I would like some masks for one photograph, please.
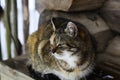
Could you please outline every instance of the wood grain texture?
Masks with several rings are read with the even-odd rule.
[[[115,38],[111,40],[109,45],[106,50],[107,53],[114,56],[119,57],[120,57],[120,36],[116,36]]]
[[[109,43],[108,47],[106,49],[103,53],[99,54],[97,60],[98,60],[97,64],[100,64],[101,67],[105,67],[105,69],[106,69],[113,72],[114,73],[119,74],[120,76],[120,36],[116,36],[116,37],[112,39]]]
[[[22,73],[18,71],[16,71],[16,70],[9,67],[0,62],[0,80],[33,80],[33,79]]]
[[[38,11],[42,11],[38,8],[41,8],[42,5],[45,9],[52,10],[56,10],[68,12],[74,11],[78,11],[91,10],[100,8],[104,3],[106,0],[36,0],[36,7]]]
[[[100,11],[102,16],[103,16],[104,19],[110,27],[111,29],[119,33],[120,33],[120,21],[119,23],[120,19],[120,1],[118,0],[108,0],[101,10],[102,11]]]

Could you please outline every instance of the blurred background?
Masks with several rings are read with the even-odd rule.
[[[26,65],[26,63],[24,64],[22,63],[26,60],[24,59],[19,59],[18,57],[11,62],[11,59],[10,58],[13,58],[20,55],[25,54],[26,54],[25,49],[25,45],[28,37],[31,33],[35,32],[38,28],[38,22],[40,26],[43,22],[44,22],[52,18],[53,17],[61,17],[75,21],[84,25],[88,30],[93,38],[95,42],[96,55],[96,66],[101,69],[99,69],[95,71],[94,76],[95,79],[90,79],[93,80],[120,80],[120,1],[118,0],[0,0],[0,60],[6,60],[8,61],[2,61],[5,62],[9,62],[5,64],[9,65],[8,63],[9,63],[18,69],[19,68],[23,70],[26,68],[20,67]],[[8,69],[4,68],[4,64],[0,71],[4,72],[6,71],[5,75],[6,75],[4,80],[8,80],[5,78],[8,77]],[[16,80],[16,76],[13,72],[13,77],[14,75]],[[11,71],[10,69],[10,74],[12,74]],[[2,77],[0,73],[0,78]],[[10,76],[9,80],[12,77]]]
[[[25,45],[28,35],[29,35],[35,31],[36,31],[38,27],[39,13],[36,11],[35,6],[35,0],[29,0],[31,1],[27,0],[0,0],[0,60],[5,60],[9,58],[12,58],[16,56],[21,55],[26,53],[25,50]]]

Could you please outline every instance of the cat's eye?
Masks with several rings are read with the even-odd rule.
[[[74,48],[74,46],[69,44],[67,44],[68,47],[73,48]]]
[[[58,47],[60,48],[64,48],[68,47],[64,42],[63,44],[59,44]]]
[[[69,50],[73,51],[77,51],[77,48],[72,48]]]
[[[62,48],[62,44],[60,44],[59,43],[58,48]]]

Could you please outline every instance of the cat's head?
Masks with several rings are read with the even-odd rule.
[[[85,49],[84,42],[82,39],[81,34],[78,32],[80,32],[77,26],[74,22],[68,21],[64,26],[60,27],[55,26],[54,22],[52,20],[51,23],[52,21],[52,26],[54,31],[50,38],[50,46],[51,52],[55,57],[55,58],[63,60],[68,60],[69,57],[74,56],[74,57],[75,60],[79,58],[76,57],[79,56],[82,51],[83,50]],[[75,56],[73,55],[77,55]]]

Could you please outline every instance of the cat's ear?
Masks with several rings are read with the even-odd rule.
[[[77,25],[72,22],[68,22],[67,26],[65,30],[66,33],[71,37],[76,37],[78,33],[78,30]]]
[[[56,28],[54,22],[54,18],[51,18],[51,20],[52,26],[54,31],[56,31]]]

